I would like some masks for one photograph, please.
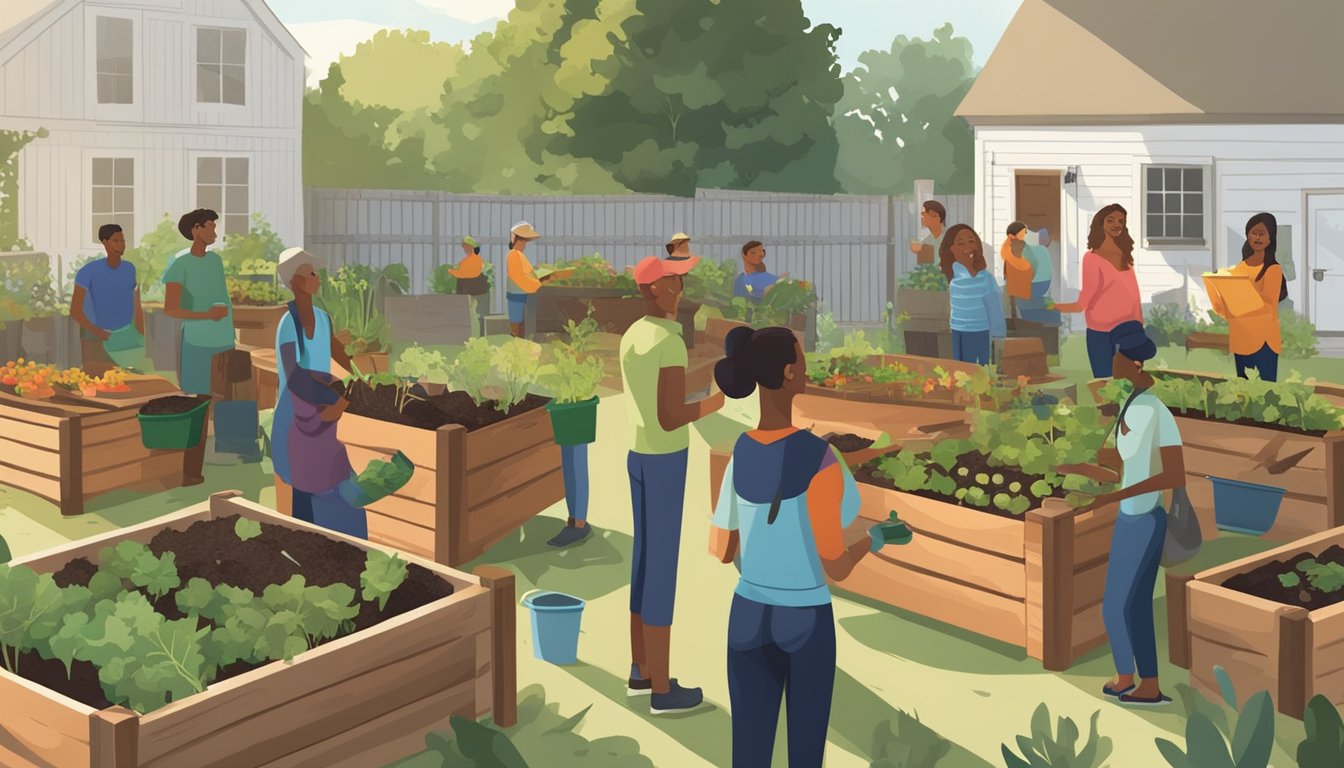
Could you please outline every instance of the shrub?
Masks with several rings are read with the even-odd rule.
[[[275,274],[275,268],[280,254],[285,248],[284,244],[273,230],[263,215],[259,213],[252,213],[249,225],[249,231],[245,234],[231,234],[224,237],[222,247],[218,252],[225,266],[226,274],[237,275]]]
[[[1262,691],[1249,698],[1244,709],[1238,713],[1236,694],[1229,676],[1221,666],[1214,666],[1214,672],[1225,704],[1237,717],[1233,723],[1224,711],[1211,704],[1189,686],[1178,686],[1178,694],[1186,711],[1186,750],[1182,751],[1176,744],[1166,739],[1156,739],[1157,748],[1171,768],[1199,768],[1225,765],[1240,768],[1267,768],[1274,744],[1274,708],[1268,692]]]
[[[925,264],[916,267],[901,277],[897,287],[917,290],[936,291],[946,291],[948,287],[947,279],[938,266],[933,264]]]
[[[897,709],[893,726],[893,720],[885,720],[878,724],[874,732],[870,768],[934,768],[951,751],[951,743],[920,721],[917,715],[913,715]]]
[[[1041,703],[1033,713],[1030,736],[1021,735],[1015,738],[1023,756],[1019,757],[1012,752],[1007,745],[1002,745],[1001,750],[1007,768],[1097,768],[1103,764],[1112,751],[1111,739],[1098,736],[1097,723],[1100,712],[1094,713],[1091,719],[1088,739],[1081,749],[1077,749],[1077,741],[1080,734],[1078,727],[1071,719],[1062,717],[1058,719],[1057,734],[1051,733],[1049,712],[1046,703]]]
[[[1176,305],[1160,304],[1149,307],[1144,314],[1144,326],[1149,336],[1158,347],[1169,346],[1184,346],[1189,335],[1199,330],[1200,327],[1193,314],[1187,309]]]
[[[153,230],[143,235],[137,247],[127,249],[122,259],[135,265],[143,302],[161,302],[164,297],[163,275],[174,256],[188,247],[190,243],[184,240],[177,228],[177,222],[166,214]]]
[[[1300,768],[1337,768],[1344,765],[1344,725],[1339,712],[1326,696],[1317,694],[1308,702],[1304,716],[1306,737],[1298,748],[1296,756]]]

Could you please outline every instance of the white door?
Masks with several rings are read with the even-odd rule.
[[[1311,319],[1319,332],[1344,332],[1344,301],[1339,300],[1344,294],[1344,193],[1308,194],[1307,201],[1307,268],[1306,273]]]

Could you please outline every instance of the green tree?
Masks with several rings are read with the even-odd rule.
[[[835,175],[846,192],[861,194],[909,194],[916,179],[932,179],[941,193],[970,193],[973,182],[973,135],[966,121],[953,115],[975,78],[971,43],[965,37],[954,37],[951,24],[945,24],[934,32],[931,40],[898,36],[889,50],[871,50],[859,55],[860,66],[844,77],[844,97],[836,107],[834,122],[840,146]]]
[[[839,145],[829,119],[843,92],[833,46],[841,31],[830,24],[810,25],[798,0],[682,0],[636,0],[637,13],[612,32],[613,56],[594,62],[594,71],[611,81],[606,89],[583,96],[575,106],[565,147],[571,155],[594,158],[631,190],[691,195],[697,186],[825,193],[837,190],[833,169]]]
[[[339,62],[344,80],[341,90],[342,97],[353,104],[387,106],[406,113],[438,106],[444,90],[444,83],[457,74],[458,66],[465,54],[461,45],[431,41],[428,31],[383,29],[368,40],[359,44],[353,54],[340,56]]]

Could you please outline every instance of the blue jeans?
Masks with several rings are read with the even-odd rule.
[[[1051,283],[1048,281],[1032,283],[1031,299],[1017,301],[1019,318],[1026,321],[1050,325],[1058,325],[1060,321],[1060,315],[1058,311],[1045,309],[1045,303]]]
[[[1274,352],[1267,343],[1262,348],[1252,355],[1234,354],[1237,377],[1247,378],[1246,369],[1255,368],[1259,374],[1261,380],[1272,382],[1277,381],[1277,371],[1279,359],[1279,354]]]
[[[1113,359],[1116,352],[1116,346],[1111,340],[1109,332],[1098,331],[1088,328],[1086,332],[1086,343],[1089,360],[1094,378],[1111,378],[1113,374]]]
[[[368,539],[366,510],[354,506],[344,499],[337,488],[318,494],[314,494],[292,489],[291,513],[294,518],[358,538]]]
[[[1136,515],[1118,514],[1115,524],[1106,575],[1102,608],[1104,624],[1111,647],[1117,674],[1134,675],[1136,662],[1139,677],[1146,679],[1158,676],[1158,662],[1154,622],[1153,595],[1167,527],[1166,512],[1159,506],[1149,513]]]
[[[528,296],[525,294],[506,293],[507,305],[507,310],[510,323],[521,324],[525,322],[526,308]]]
[[[644,625],[655,627],[672,626],[688,459],[688,450],[684,449],[675,453],[654,455],[629,452],[627,464],[631,487],[634,524],[630,608],[632,614],[640,616]]]
[[[561,446],[562,468],[569,517],[577,521],[586,521],[589,497],[588,444]]]
[[[732,768],[770,768],[782,695],[787,692],[787,722],[788,764],[791,768],[820,768],[823,763],[836,666],[836,641],[832,607],[828,604],[810,607],[785,607],[765,605],[734,595],[729,619],[727,666],[732,716]]]
[[[989,331],[960,331],[952,330],[952,336],[953,358],[958,361],[983,365],[988,365],[990,361],[991,340]]]

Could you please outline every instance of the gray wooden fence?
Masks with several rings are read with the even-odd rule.
[[[821,196],[700,189],[693,198],[641,195],[614,196],[522,197],[463,195],[437,192],[308,188],[305,209],[306,247],[324,253],[334,265],[357,263],[379,266],[401,262],[409,268],[414,292],[426,291],[433,268],[461,260],[460,238],[469,233],[482,243],[482,255],[493,264],[498,275],[493,306],[503,307],[503,279],[509,228],[524,219],[536,227],[542,238],[528,249],[528,257],[537,265],[599,253],[620,270],[651,254],[666,255],[663,246],[669,236],[682,230],[693,236],[695,252],[710,259],[738,261],[743,243],[754,239],[764,242],[771,271],[814,282],[823,303],[841,323],[879,323],[898,277],[915,264],[907,240],[922,236],[915,201],[887,196]],[[972,221],[973,196],[934,196],[948,208],[948,224]]]

